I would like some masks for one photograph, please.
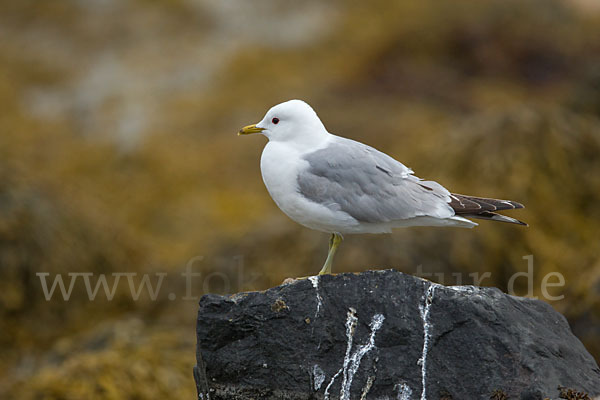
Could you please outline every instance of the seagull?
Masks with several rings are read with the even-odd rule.
[[[495,211],[524,208],[522,204],[514,201],[470,196],[452,193],[436,182],[417,178],[411,169],[388,155],[365,144],[329,133],[311,106],[300,100],[291,100],[271,107],[260,122],[242,128],[237,135],[245,135],[259,133],[267,137],[268,141],[262,153],[260,164],[263,181],[270,195],[280,209],[293,220],[306,227],[331,234],[328,255],[319,275],[331,274],[334,256],[345,234],[369,233],[373,234],[390,233],[395,228],[414,226],[449,226],[471,228],[478,224],[466,218],[473,218],[517,224],[528,226],[523,222]]]

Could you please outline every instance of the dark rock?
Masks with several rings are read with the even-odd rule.
[[[500,393],[510,399],[558,399],[559,385],[594,395],[600,394],[600,370],[592,357],[572,333],[564,317],[542,301],[509,296],[494,288],[463,287],[446,287],[392,270],[351,274],[330,275],[298,280],[261,292],[243,293],[231,296],[206,295],[201,299],[197,327],[198,348],[195,375],[200,399],[425,399],[488,399]]]

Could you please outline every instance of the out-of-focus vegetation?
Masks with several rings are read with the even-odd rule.
[[[543,275],[556,270],[565,276],[565,288],[550,288],[550,295],[565,297],[551,304],[567,316],[575,332],[595,356],[600,359],[600,157],[600,11],[593,1],[517,1],[323,2],[165,1],[128,0],[39,2],[33,1],[1,1],[0,7],[0,397],[25,399],[136,398],[193,398],[195,301],[181,299],[188,288],[180,275],[189,259],[197,256],[194,296],[205,291],[264,289],[290,277],[317,273],[326,253],[327,235],[303,229],[282,215],[263,188],[258,162],[264,141],[261,137],[235,137],[240,126],[258,121],[269,106],[291,98],[301,98],[313,105],[331,132],[369,143],[405,162],[421,177],[436,180],[458,193],[514,199],[528,207],[512,214],[530,224],[529,228],[483,222],[474,230],[416,228],[385,236],[348,236],[336,257],[337,272],[392,267],[410,273],[417,271],[444,273],[445,284],[456,283],[456,272],[469,284],[469,272],[492,273],[483,283],[506,289],[510,275],[528,268],[522,256],[534,255],[534,295],[539,296]],[[156,302],[145,295],[135,302],[124,278],[110,302],[102,292],[91,302],[81,281],[75,285],[70,301],[45,300],[37,273],[61,274],[82,272],[111,273],[149,273],[168,272]],[[524,280],[518,280],[520,294],[528,291]]]

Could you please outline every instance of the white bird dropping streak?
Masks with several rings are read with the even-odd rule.
[[[358,348],[352,355],[349,360],[350,368],[344,371],[344,376],[340,393],[340,398],[343,400],[350,400],[350,390],[353,378],[359,367],[363,356],[375,347],[374,339],[377,332],[381,327],[385,318],[382,314],[376,314],[373,318],[370,325],[371,331],[367,344],[358,347]]]
[[[349,361],[352,347],[354,332],[357,322],[356,311],[354,308],[350,307],[347,315],[346,326],[347,346],[343,365],[338,372],[334,375],[326,388],[324,395],[324,399],[327,400],[329,399],[329,391],[335,380],[342,372],[346,373],[346,369]]]
[[[398,390],[397,400],[411,400],[412,391],[410,387],[405,383],[403,383],[395,386]]]
[[[421,317],[423,322],[424,334],[423,347],[421,359],[419,361],[421,366],[422,382],[421,400],[426,400],[426,367],[427,355],[429,350],[430,332],[431,325],[429,321],[429,316],[434,294],[437,284],[432,283],[428,288],[424,297],[423,304],[419,306]]]
[[[375,336],[377,332],[381,327],[385,318],[382,314],[375,314],[370,324],[371,331],[367,343],[360,346],[352,354],[353,339],[358,320],[356,316],[356,309],[350,308],[347,314],[346,327],[347,345],[343,365],[331,379],[325,390],[324,399],[328,400],[331,387],[339,375],[343,373],[343,379],[340,391],[340,400],[350,400],[350,390],[353,378],[360,366],[361,361],[364,356],[375,347]]]
[[[323,370],[316,363],[313,367],[314,386],[314,390],[317,391],[320,389],[325,379],[325,374]]]
[[[317,308],[314,317],[316,318],[319,314],[320,311],[322,307],[322,298],[319,292],[319,276],[310,276],[308,279],[310,280],[312,284],[315,289],[317,300]]]

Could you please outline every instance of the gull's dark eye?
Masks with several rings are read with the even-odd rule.
[[[277,124],[279,123],[279,119],[277,118],[273,118],[272,121],[273,124]]]

